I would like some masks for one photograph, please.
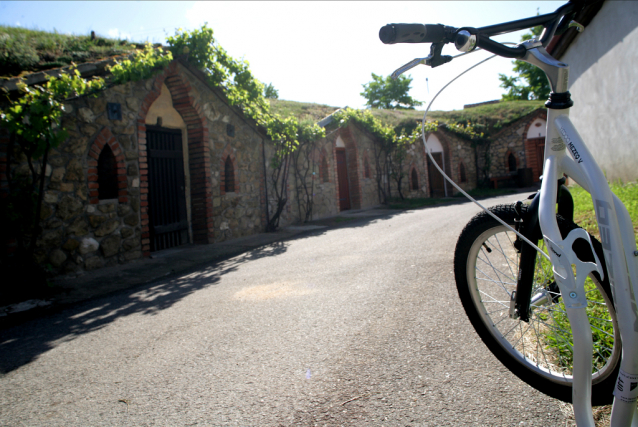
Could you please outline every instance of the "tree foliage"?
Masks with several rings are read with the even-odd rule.
[[[278,91],[272,84],[273,83],[270,83],[264,86],[264,97],[270,99],[277,99],[279,98]]]
[[[414,109],[414,107],[422,105],[422,102],[416,100],[408,95],[412,78],[402,75],[394,81],[391,76],[383,77],[372,73],[372,81],[363,85],[364,91],[360,94],[367,99],[366,105],[372,108],[389,109]]]
[[[503,74],[499,74],[499,80],[502,82],[500,86],[509,91],[501,97],[505,101],[520,100],[541,100],[549,98],[550,88],[549,83],[545,74],[541,69],[531,64],[518,60],[513,61],[514,66],[513,71],[518,75],[510,77]],[[543,28],[542,26],[531,28],[531,32],[522,36],[522,42],[539,36],[542,32]]]

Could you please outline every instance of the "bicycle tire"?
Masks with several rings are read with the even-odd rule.
[[[567,402],[572,402],[572,381],[569,360],[571,329],[563,323],[566,316],[561,310],[560,293],[550,293],[550,289],[555,290],[550,264],[543,256],[537,256],[532,294],[537,296],[548,295],[543,302],[548,305],[532,304],[529,324],[509,317],[509,301],[512,290],[516,290],[519,255],[512,246],[516,235],[485,212],[480,212],[466,225],[457,242],[454,260],[455,277],[459,296],[468,317],[478,334],[493,354],[514,374],[531,386],[552,397]],[[621,352],[621,342],[601,244],[591,236],[593,246],[602,265],[605,279],[601,280],[597,273],[590,274],[587,282],[588,310],[598,310],[589,316],[594,333],[594,372],[592,376],[592,405],[597,406],[613,403],[613,391],[620,366]],[[501,205],[488,209],[508,224],[514,226],[517,215],[513,205]],[[584,261],[593,259],[590,246],[580,238],[573,246],[578,258]],[[563,238],[572,230],[578,226],[557,215],[558,225]]]

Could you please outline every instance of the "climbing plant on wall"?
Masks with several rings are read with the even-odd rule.
[[[104,87],[104,80],[98,77],[90,80],[83,79],[77,69],[72,67],[58,77],[49,77],[45,84],[32,87],[27,86],[22,80],[17,83],[20,95],[17,99],[9,100],[9,107],[0,111],[0,126],[10,131],[10,142],[7,151],[7,163],[5,167],[9,190],[7,196],[1,199],[2,241],[6,242],[12,239],[16,241],[16,252],[10,263],[4,250],[0,262],[6,274],[19,269],[25,274],[33,273],[39,270],[32,261],[36,242],[41,233],[40,220],[48,155],[50,150],[58,146],[69,135],[61,126],[61,121],[64,110],[64,101],[71,97],[81,96],[88,93],[94,93]],[[13,175],[10,166],[15,158],[26,162],[28,168]],[[9,289],[5,287],[0,290],[4,295]],[[29,278],[24,278],[21,283],[29,283]]]
[[[210,84],[222,87],[231,105],[240,107],[245,114],[263,128],[274,143],[274,153],[271,162],[270,188],[276,200],[274,211],[269,213],[267,231],[277,230],[280,216],[288,200],[287,189],[292,155],[299,146],[300,141],[315,141],[325,136],[324,129],[313,123],[301,123],[294,117],[283,117],[270,113],[270,105],[264,95],[264,85],[252,75],[247,61],[234,59],[215,41],[212,29],[206,25],[192,31],[177,30],[174,36],[166,38],[170,49],[175,56],[187,54],[189,63],[205,72]]]
[[[397,130],[381,122],[368,110],[357,110],[346,108],[335,113],[333,117],[340,127],[345,127],[351,122],[355,123],[374,137],[377,142],[374,146],[374,155],[377,173],[375,177],[380,200],[385,203],[391,195],[390,179],[384,181],[384,177],[392,178],[396,184],[399,197],[404,198],[401,185],[405,176],[405,160],[409,149],[416,144],[421,144],[422,126],[417,126],[409,133],[401,130],[397,134]],[[440,127],[437,121],[425,123],[425,133],[435,131]]]
[[[40,222],[48,155],[50,150],[55,148],[69,136],[62,124],[65,102],[84,96],[97,96],[99,92],[114,85],[147,78],[168,64],[172,59],[171,53],[156,49],[147,44],[145,48],[137,52],[132,58],[117,62],[109,68],[112,74],[107,80],[99,77],[83,79],[74,64],[60,72],[58,77],[46,76],[46,83],[29,87],[22,79],[17,82],[19,97],[8,98],[6,108],[0,111],[0,126],[11,132],[5,168],[9,190],[7,196],[0,200],[2,231],[0,238],[4,242],[15,240],[15,251],[10,255],[4,249],[0,261],[2,267],[11,266],[14,271],[38,273],[39,269],[32,259],[36,243],[41,234]],[[13,161],[26,162],[27,168],[12,170]],[[29,279],[23,279],[23,283],[29,283]],[[42,283],[36,279],[33,283]],[[6,288],[0,291],[6,293]]]

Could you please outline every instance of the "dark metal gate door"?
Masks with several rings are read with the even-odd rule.
[[[428,165],[428,174],[430,182],[430,197],[436,198],[445,197],[445,182],[443,177],[439,171],[435,168],[428,155],[427,159]],[[436,162],[441,169],[445,170],[443,166],[442,152],[436,153],[431,153]]]
[[[349,187],[348,178],[346,158],[346,154],[345,149],[339,148],[336,149],[337,171],[338,179],[339,197],[340,211],[351,209],[350,208]]]
[[[174,130],[151,126],[147,126],[148,169],[149,193],[149,214],[151,251],[156,251],[181,245],[188,242],[188,227],[185,194],[185,185],[181,130]]]

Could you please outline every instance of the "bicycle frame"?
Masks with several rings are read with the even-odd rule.
[[[568,88],[569,67],[549,55],[545,49],[556,32],[574,25],[582,31],[582,25],[571,21],[582,8],[576,7],[576,2],[570,2],[551,14],[477,29],[468,27],[458,29],[441,25],[423,26],[421,33],[413,31],[416,24],[388,24],[379,34],[382,43],[431,43],[430,56],[414,60],[392,73],[394,78],[420,63],[434,67],[450,61],[455,57],[439,55],[444,44],[452,42],[464,55],[472,52],[477,46],[498,56],[516,58],[541,68],[548,78],[552,91],[549,102],[545,104],[548,109],[547,129],[545,142],[543,179],[540,191],[531,203],[525,219],[519,218],[516,230],[472,198],[449,178],[433,160],[434,167],[458,190],[504,226],[517,234],[516,248],[522,250],[517,288],[510,302],[510,317],[520,317],[521,321],[528,321],[535,256],[534,250],[548,257],[533,241],[537,241],[539,227],[551,261],[555,281],[558,286],[572,330],[573,342],[572,397],[576,422],[579,427],[594,426],[591,404],[592,360],[593,346],[591,330],[586,311],[585,278],[596,270],[602,279],[603,270],[587,232],[580,228],[572,229],[563,240],[556,217],[556,207],[560,178],[567,175],[589,192],[594,204],[622,347],[622,357],[615,389],[611,426],[638,426],[638,308],[636,302],[638,291],[638,255],[632,224],[627,209],[611,191],[603,173],[569,119],[572,104]],[[544,31],[540,38],[526,41],[512,48],[491,40],[490,36],[527,28],[536,25],[544,25]],[[572,245],[579,238],[589,243],[595,262],[583,262],[576,255]],[[431,157],[425,138],[425,123],[428,110],[438,95],[454,81],[491,57],[474,65],[449,82],[432,99],[424,115],[422,129],[426,153]],[[573,215],[573,204],[563,188],[558,206],[559,213]]]
[[[579,234],[575,229],[563,240],[556,219],[557,181],[565,173],[592,195],[618,320],[622,344],[622,361],[616,387],[612,416],[612,426],[626,426],[638,424],[638,414],[635,418],[638,390],[638,314],[635,297],[638,293],[638,263],[633,228],[627,210],[620,200],[611,191],[604,175],[571,122],[568,109],[548,109],[548,114],[543,179],[540,192],[539,223],[553,266],[554,276],[560,289],[572,329],[574,345],[573,388],[573,403],[577,426],[594,425],[591,408],[592,336],[585,312],[584,295],[585,275],[594,270],[602,271],[598,265],[580,262],[574,253],[571,244],[578,237],[588,238],[587,233]],[[576,265],[576,278],[572,272],[572,265]],[[566,153],[569,148],[571,156]]]

